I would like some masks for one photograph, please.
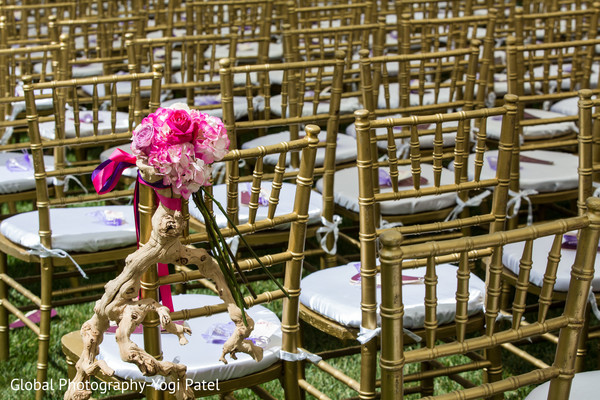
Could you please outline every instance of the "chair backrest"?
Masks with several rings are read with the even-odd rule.
[[[515,36],[518,44],[532,44],[540,42],[544,43],[561,42],[572,40],[595,39],[595,34],[591,33],[596,31],[598,26],[598,13],[600,4],[594,3],[591,7],[583,9],[567,10],[558,10],[553,12],[537,13],[525,13],[522,8],[517,8],[515,15]]]
[[[271,42],[271,25],[273,9],[273,2],[266,0],[201,0],[186,2],[186,9],[187,35],[214,34],[224,34],[237,33],[239,45],[254,46],[253,54],[247,57],[253,61],[260,63],[267,62],[269,55],[269,46]]]
[[[361,82],[363,94],[363,103],[368,110],[375,115],[389,115],[394,114],[409,115],[454,109],[468,110],[476,108],[474,96],[480,49],[480,41],[475,41],[467,48],[429,53],[416,53],[404,55],[369,57],[368,51],[361,51]],[[388,72],[392,67],[398,74],[393,75]],[[484,90],[480,87],[476,90]]]
[[[77,176],[81,182],[91,182],[90,175],[98,164],[98,160],[67,161],[68,152],[70,148],[96,147],[103,148],[130,140],[133,127],[147,111],[142,106],[139,90],[140,80],[153,79],[152,97],[149,104],[150,111],[158,108],[162,73],[162,66],[156,66],[153,72],[127,75],[116,75],[57,81],[33,83],[29,77],[25,77],[24,89],[30,142],[36,180],[37,197],[39,201],[40,231],[50,232],[48,208],[78,203],[100,201],[132,195],[130,190],[115,191],[102,195],[81,193],[82,188],[70,184],[70,190],[66,190],[64,184],[51,198],[45,180],[54,178],[56,182],[63,183]],[[53,102],[53,114],[49,116],[41,116],[35,106],[37,93],[50,89]],[[44,151],[54,149],[54,169],[46,168],[43,157]],[[104,96],[97,95],[101,86],[111,88]],[[43,239],[42,244],[50,249],[49,237]],[[81,92],[84,86],[94,95],[87,95]],[[126,112],[119,112],[120,107],[125,107]]]
[[[5,40],[0,43],[9,43],[12,45],[20,45],[49,44],[51,37],[51,31],[50,24],[57,20],[67,19],[75,17],[78,2],[74,1],[34,3],[28,4],[6,4],[6,1],[0,1],[0,18],[4,19],[5,27]]]
[[[335,170],[335,156],[340,114],[339,112],[342,94],[342,78],[344,74],[344,52],[337,52],[335,59],[312,61],[232,67],[229,60],[221,60],[221,96],[223,107],[223,120],[231,142],[231,148],[241,145],[240,138],[244,135],[251,134],[256,135],[257,131],[262,128],[277,130],[287,129],[290,133],[290,139],[294,140],[299,137],[302,125],[310,123],[326,127],[325,150],[323,166],[315,168],[314,175],[324,175],[325,187],[323,193],[325,205],[324,216],[331,222],[333,217],[333,174]],[[264,101],[264,118],[250,117],[253,113],[249,112],[249,121],[235,121],[235,110],[237,106],[233,101],[235,75],[241,75],[246,83],[242,93],[246,98],[248,107],[257,103],[257,97]],[[271,89],[271,78],[276,75],[282,75],[281,90],[277,97],[278,103],[272,102],[272,93],[278,93]],[[236,176],[240,173],[237,164],[230,164],[227,173]],[[297,169],[301,162],[297,155],[292,154],[289,163]],[[258,75],[261,83],[257,88],[254,84],[253,75]],[[278,115],[271,115],[272,106],[279,106]],[[234,218],[236,210],[231,210]]]
[[[579,216],[586,212],[586,199],[595,194],[597,187],[595,183],[600,181],[599,171],[600,173],[600,124],[598,120],[600,116],[597,111],[600,106],[600,100],[596,98],[592,99],[594,93],[588,89],[579,90],[579,99],[578,103],[579,111],[578,157],[579,161],[578,169],[579,177],[577,203]]]
[[[287,17],[287,22],[292,29],[309,29],[351,26],[366,23],[370,21],[373,4],[369,1],[357,2],[359,1],[343,1],[326,5],[315,2],[311,4],[298,4],[294,1],[286,1]]]
[[[289,25],[284,25],[283,37],[284,41],[284,55],[287,62],[322,60],[334,58],[337,51],[342,51],[346,54],[344,75],[343,77],[344,89],[342,93],[343,98],[360,98],[359,84],[360,62],[358,55],[362,49],[371,49],[378,54],[383,50],[378,38],[382,36],[377,32],[384,27],[380,23],[360,23],[355,25],[346,25],[316,29],[311,27],[295,29]],[[342,114],[349,118],[349,113],[342,110]]]
[[[126,43],[130,69],[134,64],[136,72],[140,72],[156,64],[164,64],[164,69],[162,89],[163,93],[175,92],[175,96],[183,91],[187,103],[191,108],[195,108],[210,114],[212,110],[218,110],[220,117],[221,104],[219,100],[220,96],[219,55],[217,48],[222,47],[228,47],[229,51],[228,57],[235,62],[236,52],[237,33],[223,35],[218,34],[154,38],[134,38],[130,35]]]
[[[382,399],[403,399],[404,365],[428,361],[473,351],[491,349],[506,343],[534,338],[552,331],[561,330],[552,366],[535,367],[528,372],[441,395],[427,398],[450,398],[473,399],[495,395],[551,380],[549,399],[564,399],[569,397],[570,386],[575,370],[575,354],[584,323],[586,304],[591,285],[600,232],[600,199],[589,198],[587,212],[580,216],[509,231],[464,238],[413,245],[403,245],[403,236],[396,231],[386,231],[381,236],[382,249],[380,258],[382,290],[381,313],[381,377]],[[546,309],[540,309],[536,323],[522,324],[521,319],[525,305],[531,259],[532,244],[535,239],[546,237],[553,241],[547,260],[542,291],[552,291],[557,269],[557,261],[566,250],[561,249],[563,234],[578,229],[578,244],[572,270],[565,308],[561,315],[546,314]],[[419,348],[410,350],[403,347],[403,328],[402,277],[404,264],[415,260],[424,260],[427,270],[423,284],[425,288],[425,325],[427,343]],[[456,254],[459,261],[456,291],[456,340],[439,344],[435,340],[437,326],[436,313],[439,306],[436,300],[437,266],[445,256]],[[467,318],[469,263],[477,257],[477,251],[492,248],[490,266],[486,269],[485,290],[485,330],[468,338],[464,335]],[[502,293],[502,256],[504,245],[524,243],[518,276],[519,284],[515,292],[511,322],[503,325],[495,322],[500,315],[500,297]]]
[[[88,17],[81,19],[60,20],[55,23],[51,34],[52,40],[58,42],[59,35],[66,32],[69,36],[69,46],[67,76],[72,77],[84,77],[98,75],[107,75],[121,71],[127,71],[127,55],[125,43],[127,33],[132,32],[135,37],[145,37],[145,15],[138,15],[119,17]],[[95,64],[101,65],[101,71],[94,69],[93,72],[86,71],[85,67]],[[77,73],[74,68],[80,68]]]

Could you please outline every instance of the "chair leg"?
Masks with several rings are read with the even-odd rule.
[[[587,337],[588,335],[590,318],[592,318],[590,305],[588,304],[586,308],[585,315],[584,324],[578,341],[576,358],[575,365],[575,372],[580,372],[585,371],[585,359],[588,353],[587,348]]]
[[[52,295],[52,288],[53,266],[51,258],[41,258],[41,293],[40,300],[41,300],[38,344],[37,382],[46,382],[48,370],[48,360],[50,336],[50,324],[52,304],[51,305]],[[40,388],[36,393],[36,400],[42,400],[44,397],[44,391]]]
[[[1,304],[2,300],[7,299],[8,292],[6,283],[0,278],[0,361],[8,360],[10,355],[9,344],[8,310]],[[0,274],[7,274],[7,255],[4,253],[0,253]]]
[[[491,366],[485,370],[484,380],[488,383],[492,383],[501,380],[503,372],[501,348],[502,347],[498,346],[493,348],[485,350],[485,358],[491,362]],[[502,392],[501,394],[491,397],[491,399],[498,400],[504,399]]]
[[[426,378],[422,380],[421,385],[421,396],[424,397],[429,396],[433,396],[434,392],[434,378]],[[432,365],[431,364],[427,362],[423,362],[420,366],[421,368],[421,372],[425,372],[434,369]]]

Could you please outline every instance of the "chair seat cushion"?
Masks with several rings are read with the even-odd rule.
[[[578,115],[579,110],[578,103],[579,99],[576,97],[566,98],[555,103],[550,107],[550,111],[566,115],[573,116]]]
[[[523,128],[523,135],[525,139],[540,139],[557,137],[578,132],[578,128],[574,122],[567,121],[567,122],[550,123],[546,124],[525,126]],[[487,137],[496,140],[500,140],[502,121],[502,116],[493,116],[488,119],[487,130]],[[524,110],[526,119],[540,119],[564,117],[564,115],[556,112],[527,108]]]
[[[578,373],[575,374],[571,385],[570,395],[569,398],[574,399],[592,399],[597,398],[598,393],[598,381],[600,381],[600,371],[596,370],[597,371],[590,371]],[[545,382],[531,391],[525,400],[546,400],[548,397],[548,393],[550,385],[550,382]]]
[[[545,272],[549,252],[553,242],[554,237],[542,237],[534,240],[532,258],[533,262],[529,282],[539,287],[543,286],[543,276]],[[575,259],[576,250],[567,249],[563,249],[557,272],[557,278],[554,287],[555,291],[567,292],[570,279],[571,268]],[[504,266],[514,273],[518,275],[520,258],[521,258],[524,246],[524,242],[519,242],[504,246],[503,257],[503,262]],[[592,283],[592,287],[594,291],[600,291],[600,271],[596,269]],[[600,261],[600,256],[596,252],[596,262],[598,266]]]
[[[319,102],[316,113],[313,110],[314,106],[311,99],[310,101],[305,101],[303,105],[302,116],[309,116],[314,114],[328,114],[330,106],[329,101],[325,100]],[[340,104],[340,115],[349,114],[363,107],[362,106],[357,97],[349,97],[347,98],[342,98]],[[289,114],[289,103],[287,107],[286,115],[284,116],[282,112],[282,95],[276,95],[271,97],[270,104],[272,114],[279,116],[287,117]]]
[[[129,129],[129,114],[125,112],[116,112],[116,118],[115,129],[113,130],[111,121],[112,115],[111,111],[98,111],[98,135],[127,132]],[[93,111],[82,111],[79,113],[80,123],[79,128],[81,137],[91,136],[94,134]],[[53,121],[39,123],[39,130],[42,138],[50,140],[55,139],[55,122]],[[65,112],[66,121],[65,126],[65,138],[71,138],[76,137],[74,114],[70,109]]]
[[[56,208],[50,209],[50,216],[52,235],[52,247],[70,252],[92,252],[128,246],[136,243],[136,236],[134,214],[132,205],[124,206],[102,206],[88,207]],[[24,247],[32,249],[40,249],[38,211],[17,214],[0,222],[0,233],[9,240]],[[116,226],[105,223],[96,216],[96,212],[122,215],[123,223]]]
[[[346,265],[320,270],[312,273],[302,280],[300,299],[301,304],[314,311],[345,326],[359,328],[361,321],[361,289],[359,277],[360,262],[354,262]],[[437,318],[440,325],[452,322],[455,316],[456,304],[456,295],[457,267],[449,264],[442,264],[435,267],[438,275],[437,295],[438,303]],[[404,310],[404,327],[410,329],[416,329],[424,327],[425,309],[424,305],[425,293],[425,286],[419,279],[418,283],[402,284]],[[482,311],[485,287],[484,281],[472,274],[469,283],[469,290],[468,313],[472,315]],[[404,276],[423,278],[426,271],[425,267],[405,270]],[[377,298],[377,303],[381,304],[381,289],[378,281]],[[378,324],[380,319],[378,314]]]
[[[523,158],[520,164],[520,190],[534,189],[540,193],[546,193],[572,189],[578,187],[578,159],[577,155],[555,151],[541,150],[534,150],[530,151],[524,151],[520,153]],[[485,153],[481,179],[489,179],[494,178],[496,174],[495,167],[497,161],[498,153],[496,149]],[[469,154],[469,178],[473,179],[474,154]],[[523,161],[529,159],[540,160],[554,163],[551,165]],[[452,164],[448,167],[452,170]]]
[[[35,184],[33,162],[29,154],[30,164],[22,153],[18,152],[0,152],[0,194],[16,193],[35,189]],[[54,156],[44,156],[45,171],[49,171],[54,169]],[[52,182],[52,178],[47,178],[48,185]]]
[[[276,212],[274,216],[287,214],[292,212],[295,198],[296,188],[295,184],[283,182],[280,193]],[[310,197],[308,212],[309,217],[308,224],[319,222],[322,208],[322,196],[313,190]],[[247,223],[249,215],[249,207],[242,203],[242,191],[250,192],[251,184],[240,183],[238,187],[239,221],[240,224]],[[227,187],[225,184],[213,185],[213,196],[226,210],[227,204]],[[218,226],[222,228],[227,226],[227,219],[215,205],[214,210],[215,218]],[[204,221],[203,217],[193,201],[189,201],[189,210],[190,216],[202,222]],[[267,218],[268,206],[258,206],[256,217],[256,222]],[[262,182],[261,188],[265,199],[267,201],[271,191],[272,182]],[[276,227],[282,229],[288,229],[289,223]]]
[[[223,326],[231,322],[228,313],[220,313],[215,315],[193,319],[186,321],[192,331],[192,335],[188,337],[189,343],[181,346],[176,335],[165,333],[161,334],[161,346],[163,354],[163,360],[180,363],[187,366],[187,378],[192,379],[196,382],[207,381],[226,380],[244,376],[263,370],[277,362],[281,343],[281,333],[280,322],[277,316],[271,311],[260,305],[253,307],[246,311],[255,322],[255,328],[249,339],[257,339],[264,344],[263,360],[258,363],[245,353],[237,353],[238,360],[234,360],[227,357],[228,365],[219,361],[222,351],[223,342],[213,343],[209,335],[215,327]],[[121,360],[117,344],[113,337],[107,334],[100,346],[99,358],[103,359],[115,370],[115,374],[120,378],[151,382],[153,377],[144,377],[135,364],[128,363]],[[194,294],[172,296],[175,310],[194,308],[223,303],[217,296]],[[143,335],[135,333],[131,335],[132,341],[143,348]]]
[[[381,215],[403,215],[435,210],[439,210],[456,205],[456,193],[444,193],[446,194],[424,196],[419,198],[411,198],[396,200],[385,201],[381,203]],[[336,204],[354,212],[359,212],[359,206],[358,199],[359,195],[358,174],[357,166],[336,171],[334,178],[334,201]],[[433,167],[428,164],[421,164],[422,173],[421,176],[427,179],[427,183],[420,186],[427,187],[433,186]],[[441,185],[449,185],[454,183],[454,175],[451,171],[442,168]],[[410,176],[410,166],[398,166],[399,174],[406,177]],[[317,181],[316,187],[319,192],[323,193],[323,178]],[[381,193],[392,191],[392,187],[380,187]],[[412,185],[406,186],[406,190],[413,189]]]
[[[346,162],[356,160],[356,139],[348,135],[342,134],[337,134],[335,158],[337,164]],[[290,140],[290,131],[281,132],[270,134],[253,139],[242,144],[242,149],[247,149],[262,146],[276,144]],[[325,148],[321,147],[317,149],[315,166],[322,166],[324,162],[325,152]],[[268,155],[264,157],[264,162],[269,165],[276,165],[280,156],[277,154],[275,155]],[[321,131],[318,137],[321,142],[325,142],[327,135],[327,131]],[[289,164],[291,156],[288,152],[286,162]]]

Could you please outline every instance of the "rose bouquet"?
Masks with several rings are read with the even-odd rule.
[[[229,140],[223,123],[219,118],[191,109],[183,103],[177,103],[168,108],[159,108],[153,113],[143,119],[133,132],[131,150],[138,160],[142,160],[155,169],[156,174],[163,177],[163,184],[172,188],[174,193],[188,199],[192,193],[196,192],[203,186],[209,186],[211,177],[211,165],[225,156],[229,147]]]
[[[199,194],[200,189],[211,185],[212,164],[220,160],[227,154],[230,142],[223,123],[220,119],[190,108],[186,104],[178,103],[166,108],[159,108],[153,113],[143,119],[133,132],[131,148],[136,159],[145,163],[154,169],[155,175],[162,176],[162,187],[171,188],[175,194],[187,199],[191,197],[203,216],[211,252],[217,261],[239,309],[247,308],[234,271],[238,272],[250,293],[255,296],[235,258],[219,229],[213,214],[208,208]],[[235,226],[232,224],[243,242],[266,272],[287,295],[282,285],[275,279],[246,242]],[[224,214],[229,219],[222,205],[212,197],[208,191],[202,191]],[[244,312],[241,317],[246,320]]]

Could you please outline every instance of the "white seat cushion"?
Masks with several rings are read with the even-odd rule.
[[[597,398],[598,392],[598,383],[600,380],[600,371],[596,370],[597,371],[592,371],[577,373],[574,376],[571,386],[570,394],[569,398],[572,399],[589,400]],[[547,400],[550,382],[545,382],[531,391],[525,400]]]
[[[214,326],[227,324],[231,321],[227,313],[220,313],[215,315],[193,319],[186,321],[192,331],[192,335],[188,337],[189,343],[185,345],[180,345],[177,335],[166,333],[161,334],[161,347],[164,360],[183,364],[187,366],[187,379],[192,379],[196,382],[204,381],[209,382],[222,381],[248,375],[266,368],[278,361],[278,357],[281,346],[281,334],[280,321],[274,313],[259,304],[246,311],[255,322],[255,328],[249,339],[260,339],[264,344],[263,361],[257,362],[248,355],[243,353],[237,353],[238,360],[234,360],[227,357],[228,365],[219,361],[222,351],[223,343],[213,343],[206,337]],[[121,360],[117,344],[113,337],[106,335],[100,347],[99,358],[104,360],[115,370],[115,374],[120,378],[151,382],[153,377],[144,377],[135,364],[125,362]],[[175,310],[187,309],[222,303],[221,299],[216,296],[193,294],[173,296],[173,303]],[[139,347],[144,348],[143,334],[132,334],[131,338]]]
[[[381,215],[403,215],[435,210],[438,210],[456,205],[456,193],[444,193],[446,194],[425,196],[418,198],[410,198],[406,199],[385,201],[381,203]],[[359,208],[358,197],[359,193],[358,176],[358,169],[354,167],[336,171],[334,178],[334,202],[339,205],[353,212],[359,212]],[[433,186],[433,169],[431,165],[427,164],[421,164],[422,172],[422,177],[426,178],[428,182],[425,184],[421,184],[421,188]],[[444,168],[441,177],[441,185],[454,184],[454,174],[450,171]],[[403,177],[408,177],[410,173],[410,166],[399,166],[399,174]],[[316,183],[316,187],[322,194],[323,188],[323,178]],[[392,191],[391,187],[380,187],[381,193]],[[412,189],[412,185],[406,187],[407,190]]]
[[[295,184],[283,182],[279,197],[279,203],[275,215],[284,215],[292,212],[295,198],[296,189]],[[320,194],[313,191],[310,197],[308,212],[309,216],[308,224],[319,222],[322,208],[322,198]],[[249,192],[250,184],[240,183],[238,188],[239,216],[239,224],[248,223],[249,209],[247,205],[242,204],[241,193],[243,191]],[[225,184],[213,185],[213,196],[226,210],[227,204],[227,189]],[[222,228],[227,226],[227,219],[215,205],[214,209],[215,217],[218,226]],[[189,208],[190,215],[200,221],[205,221],[193,201],[189,201]],[[259,206],[257,210],[256,221],[264,220],[267,216],[268,206]],[[262,182],[261,188],[267,200],[270,194],[272,182]],[[287,229],[289,223],[276,227],[282,229]]]
[[[526,162],[524,158],[520,163],[520,189],[523,190],[533,189],[541,193],[552,192],[573,189],[578,186],[578,159],[577,155],[555,151],[542,150],[522,151],[520,156],[546,161],[553,162],[553,165],[542,164],[531,162]],[[490,179],[495,177],[496,172],[492,166],[496,164],[498,155],[498,150],[485,152],[484,163],[481,174],[481,179]],[[474,154],[469,154],[469,179],[473,177]]]
[[[556,137],[578,132],[578,128],[574,122],[561,122],[557,123],[552,123],[537,125],[523,126],[523,135],[526,139],[539,139]],[[488,119],[487,128],[487,135],[489,138],[499,140],[501,134],[502,116],[493,116]],[[540,119],[564,117],[564,115],[556,112],[525,108],[525,119]]]
[[[136,243],[135,222],[133,208],[130,204],[125,206],[104,206],[88,207],[56,208],[50,209],[50,216],[52,235],[52,247],[70,252],[93,252],[132,245]],[[39,223],[37,211],[21,213],[0,222],[0,231],[7,239],[21,246],[32,249],[40,249],[39,231]],[[93,213],[106,211],[122,214],[123,223],[117,226],[109,225],[98,219]]]
[[[312,99],[303,103],[302,116],[308,116],[316,114],[325,114],[329,113],[329,101],[322,101],[318,104],[316,113],[313,112],[313,107]],[[363,107],[357,98],[352,97],[350,98],[342,98],[340,105],[340,114],[350,114]],[[286,115],[282,115],[282,108],[281,103],[282,99],[282,95],[276,95],[271,97],[270,103],[271,113],[278,116],[287,117],[289,114],[289,103],[287,106]]]
[[[283,81],[283,70],[274,70],[269,72],[269,81],[271,85],[277,84],[281,84]],[[233,76],[233,82],[234,86],[246,86],[246,73],[238,73]],[[173,83],[182,83],[183,79],[180,71],[176,71],[172,76]],[[251,83],[258,83],[258,74],[255,72],[250,72],[249,74]],[[210,79],[215,81],[215,85],[220,84],[219,75],[210,74]],[[208,75],[209,71],[207,69],[204,74]]]
[[[80,137],[92,136],[94,132],[94,126],[91,120],[93,117],[93,111],[80,111],[79,115],[80,119]],[[111,119],[111,111],[98,111],[98,135],[108,134],[113,133]],[[129,114],[125,112],[116,112],[116,123],[114,133],[120,133],[127,132],[129,128]],[[42,138],[51,140],[55,138],[55,122],[53,121],[39,123],[40,134]],[[65,127],[65,134],[66,138],[73,138],[76,136],[73,111],[67,110],[65,113],[66,120]]]
[[[17,152],[0,152],[0,194],[16,193],[35,189],[35,181],[34,176],[33,161],[29,154],[31,165],[26,161],[23,153]],[[45,171],[49,171],[54,169],[54,160],[53,156],[44,156]],[[46,180],[49,184],[53,181],[51,177]],[[9,168],[9,164],[14,167]]]
[[[348,135],[338,133],[336,142],[337,144],[335,155],[336,163],[341,163],[356,160],[356,147],[357,149],[356,139]],[[284,131],[276,133],[265,135],[249,141],[242,144],[242,149],[247,149],[262,146],[276,144],[290,140],[290,131]],[[317,149],[315,166],[322,166],[324,162],[325,152],[325,148],[321,147]],[[280,156],[277,154],[275,155],[268,155],[264,157],[264,162],[269,165],[276,165]],[[321,143],[326,141],[327,131],[321,131],[318,136]],[[288,152],[287,159],[287,163],[289,164],[291,156]]]
[[[564,99],[555,103],[550,107],[550,111],[562,114],[571,116],[578,115],[579,110],[578,105],[578,97],[573,97],[571,98]]]
[[[533,262],[529,282],[541,288],[543,282],[543,277],[547,263],[548,253],[552,247],[553,237],[544,237],[533,240],[533,253],[532,258]],[[567,292],[569,284],[571,268],[575,259],[576,250],[568,249],[562,249],[562,253],[557,272],[557,279],[554,288],[556,291]],[[503,257],[503,264],[514,273],[518,275],[519,267],[519,263],[524,246],[524,242],[519,242],[504,246]],[[600,271],[596,269],[592,283],[592,287],[594,291],[600,291]],[[596,262],[598,266],[600,261],[600,256],[596,252]]]
[[[300,299],[301,304],[314,311],[345,326],[356,328],[360,327],[361,319],[361,288],[359,276],[360,262],[354,262],[346,265],[320,270],[312,273],[302,280]],[[457,267],[449,264],[435,266],[438,277],[437,293],[438,303],[437,317],[440,325],[452,322],[455,316],[456,304],[456,281]],[[402,285],[404,309],[404,327],[408,329],[415,329],[423,327],[425,315],[424,301],[425,297],[425,285],[420,282]],[[484,282],[472,274],[469,283],[469,290],[468,313],[472,315],[482,311],[485,288]],[[423,278],[426,271],[425,267],[404,270],[406,276]],[[381,290],[378,283],[377,296],[377,303],[381,304]],[[378,325],[381,320],[378,314]]]

